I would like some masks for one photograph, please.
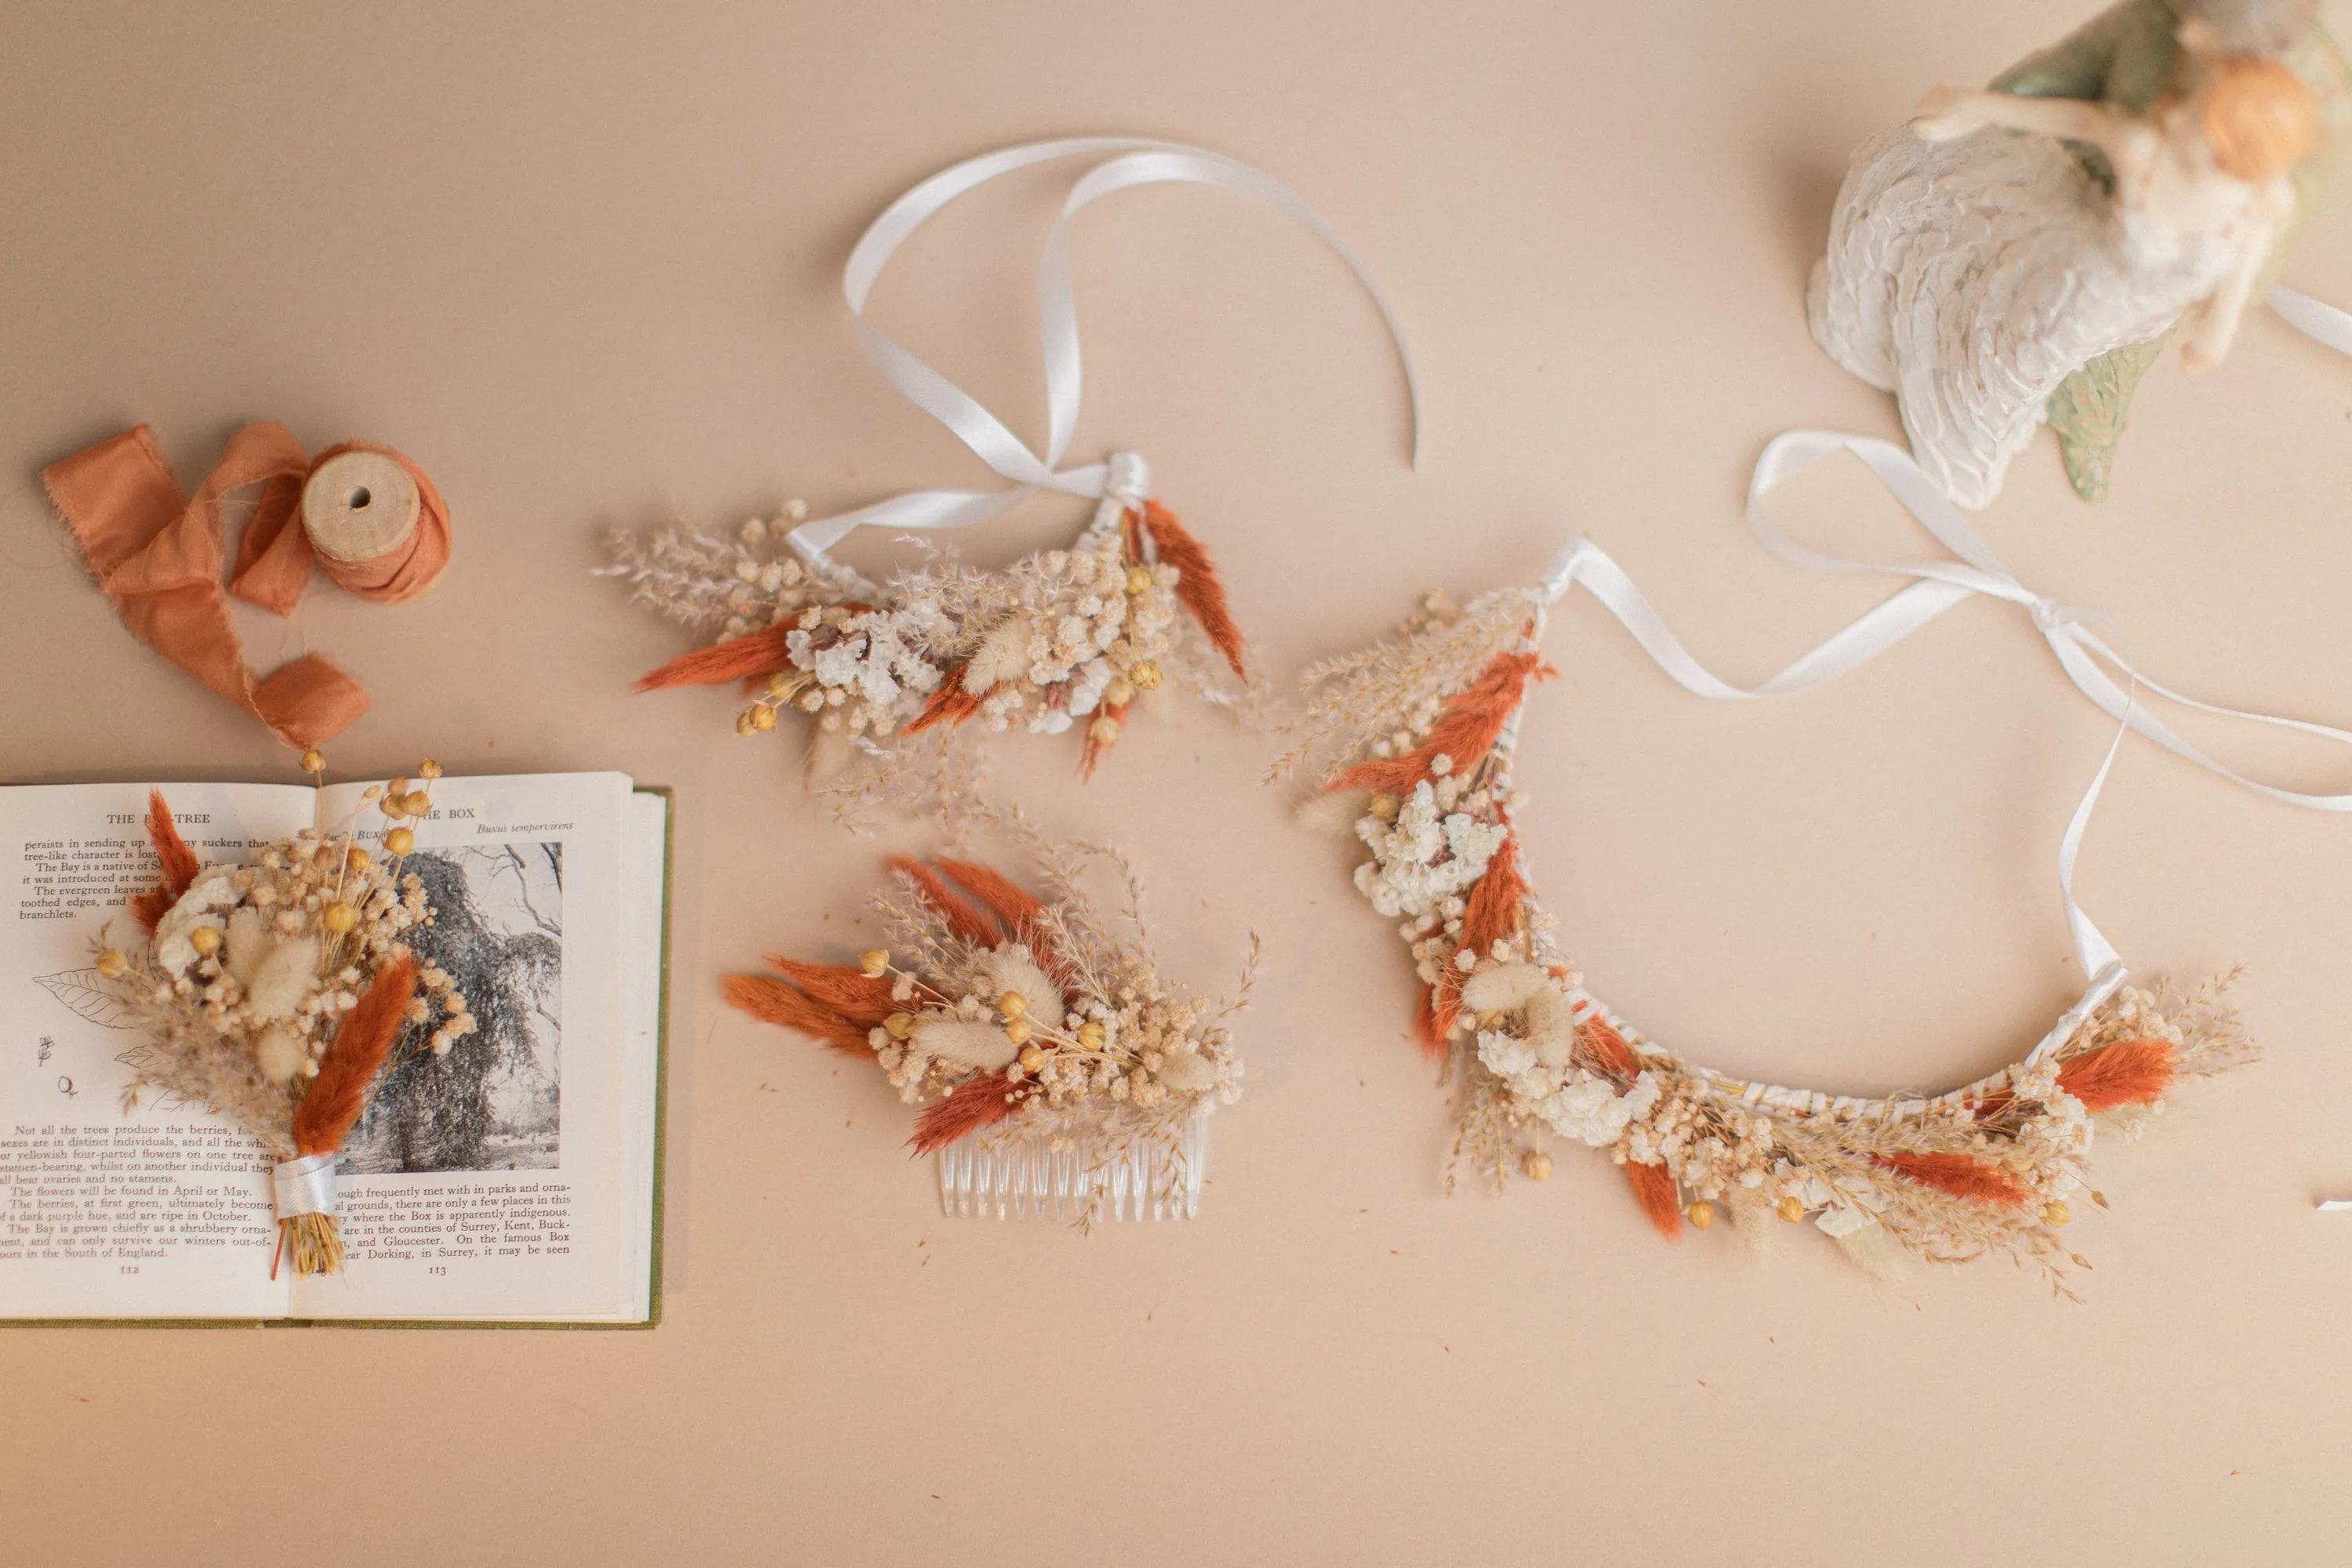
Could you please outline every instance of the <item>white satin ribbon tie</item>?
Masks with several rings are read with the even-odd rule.
[[[1872,437],[1822,431],[1796,431],[1774,439],[1755,465],[1747,513],[1749,529],[1770,552],[1805,570],[1895,574],[1914,580],[1763,681],[1748,688],[1724,681],[1694,658],[1613,558],[1581,536],[1559,552],[1536,593],[1547,605],[1580,584],[1603,605],[1664,672],[1684,688],[1710,700],[1756,700],[1789,695],[1829,680],[1885,651],[1958,603],[1977,596],[2024,607],[2074,688],[2118,722],[2116,731],[2071,818],[2057,855],[2060,889],[2075,952],[2088,983],[2085,993],[2027,1059],[2055,1050],[2126,976],[2118,952],[2076,902],[2072,885],[2081,842],[2126,733],[2135,731],[2203,769],[2273,800],[2317,811],[2352,812],[2352,794],[2312,794],[2284,789],[2245,777],[2180,737],[2140,703],[2142,689],[2196,711],[2291,730],[2352,746],[2352,731],[2202,702],[2145,678],[2116,647],[2123,641],[2108,616],[2036,595],[2008,572],[1973,528],[1898,446]],[[1841,450],[1859,458],[1953,558],[1887,563],[1851,561],[1815,552],[1783,535],[1763,514],[1763,498],[1811,463]]]
[[[1083,384],[1079,332],[1067,259],[1066,232],[1075,215],[1105,195],[1146,184],[1184,183],[1222,187],[1259,199],[1307,226],[1346,263],[1374,303],[1390,332],[1403,373],[1416,465],[1420,426],[1414,372],[1402,325],[1360,260],[1322,217],[1295,192],[1248,164],[1184,144],[1131,138],[1087,137],[1030,143],[982,154],[926,179],[891,203],[858,239],[844,269],[843,289],[865,353],[887,382],[947,427],[1012,487],[994,490],[919,490],[797,527],[787,541],[804,563],[828,582],[858,584],[856,574],[832,559],[831,550],[861,526],[929,531],[966,527],[992,519],[1039,489],[1100,500],[1148,499],[1149,471],[1131,453],[1127,479],[1117,473],[1118,460],[1066,468],[1061,466],[1079,419]],[[865,314],[874,285],[898,249],[922,225],[954,199],[1003,174],[1054,160],[1110,154],[1075,183],[1048,237],[1037,279],[1038,324],[1045,383],[1048,435],[1044,452],[1034,451],[978,401],[873,326]]]
[[[2352,314],[2295,291],[2275,285],[2266,295],[2266,302],[2275,314],[2305,334],[2344,354],[2352,355]]]

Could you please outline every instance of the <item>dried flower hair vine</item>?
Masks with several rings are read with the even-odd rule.
[[[1048,842],[1013,817],[1005,824],[1034,861],[1047,897],[1039,899],[989,865],[958,858],[892,859],[893,885],[874,899],[890,945],[863,952],[852,966],[770,957],[771,974],[731,977],[728,998],[738,1008],[878,1067],[906,1102],[924,1105],[909,1142],[917,1154],[937,1153],[942,1204],[949,1215],[1069,1218],[1087,1226],[1100,1218],[1194,1218],[1203,1179],[1206,1117],[1240,1098],[1242,1067],[1224,1021],[1246,1006],[1257,959],[1255,938],[1234,997],[1221,1005],[1187,994],[1163,978],[1144,931],[1138,878],[1116,850]],[[1125,882],[1124,917],[1115,928],[1082,889],[1087,864],[1108,860]]]
[[[404,868],[415,837],[401,819],[426,817],[438,765],[426,760],[414,786],[404,778],[363,792],[387,819],[382,830],[363,834],[357,820],[261,847],[242,865],[204,865],[180,834],[164,796],[152,794],[146,826],[161,866],[157,887],[132,900],[131,912],[150,940],[138,951],[110,945],[102,931],[86,980],[92,994],[110,998],[145,1030],[146,1039],[122,1058],[134,1069],[125,1103],[152,1089],[228,1116],[278,1157],[272,1183],[281,1249],[299,1275],[337,1271],[343,1255],[336,1216],[336,1157],[378,1088],[411,1058],[445,1057],[478,1026],[450,974],[411,950],[414,934],[435,919],[421,877]],[[304,771],[320,777],[326,763],[315,747],[302,754]]]
[[[1785,560],[1814,569],[1890,571],[1916,580],[1757,689],[1730,687],[1694,660],[1612,560],[1584,539],[1570,546],[1539,586],[1491,593],[1461,606],[1435,595],[1397,637],[1312,671],[1304,742],[1275,771],[1323,752],[1333,759],[1306,814],[1350,826],[1371,853],[1355,870],[1356,886],[1408,942],[1423,985],[1414,1033],[1458,1075],[1462,1113],[1454,1151],[1503,1185],[1513,1172],[1548,1178],[1555,1136],[1603,1151],[1624,1171],[1643,1212],[1668,1238],[1727,1215],[1759,1235],[1808,1217],[1873,1273],[1908,1255],[1950,1262],[2001,1251],[2041,1265],[2060,1289],[2064,1265],[2084,1263],[2060,1237],[2084,1180],[2095,1119],[2136,1126],[2180,1081],[2248,1061],[2256,1053],[2213,982],[2183,999],[2126,988],[2120,958],[2074,902],[2070,881],[2078,845],[2126,730],[2273,798],[2318,809],[2352,810],[2352,795],[2303,795],[2245,781],[2179,738],[2136,700],[2143,689],[2188,702],[2142,679],[2077,613],[2037,597],[2012,578],[1899,447],[1864,437],[1798,431],[1767,448],[1750,490],[1749,521],[1762,542]],[[1525,877],[1513,817],[1528,805],[1512,775],[1527,689],[1551,672],[1539,651],[1548,606],[1580,583],[1678,684],[1710,700],[1748,700],[1799,691],[1864,662],[1959,601],[1984,595],[2027,607],[2072,682],[2120,724],[2116,741],[2074,813],[2059,854],[2061,892],[2087,988],[2021,1061],[1947,1094],[1864,1099],[1735,1079],[1644,1037],[1585,988]],[[1879,567],[1818,556],[1779,535],[1757,505],[1770,489],[1820,457],[1841,449],[1858,455],[1958,559]],[[2352,742],[2352,732],[2197,704],[2201,710]]]
[[[1360,263],[1297,195],[1245,164],[1191,147],[1129,139],[1087,138],[1017,146],[964,162],[924,181],[887,207],[851,251],[843,287],[867,356],[891,384],[945,425],[1012,486],[996,491],[918,491],[819,521],[795,502],[775,520],[751,519],[730,539],[677,524],[644,535],[617,531],[607,573],[631,581],[635,600],[717,640],[645,676],[639,689],[740,682],[748,703],[734,717],[739,734],[765,734],[798,715],[809,725],[808,775],[849,811],[874,802],[944,805],[968,790],[971,761],[946,742],[961,726],[1078,736],[1080,767],[1089,775],[1115,743],[1141,697],[1172,679],[1222,703],[1235,700],[1223,677],[1249,681],[1244,639],[1208,550],[1151,492],[1149,467],[1132,452],[1088,467],[1061,468],[1080,412],[1080,352],[1064,234],[1072,216],[1099,197],[1131,186],[1171,182],[1210,184],[1256,196],[1312,229],[1351,267],[1387,321],[1412,393],[1412,367],[1402,330]],[[863,315],[872,287],[898,246],[947,203],[999,176],[1047,161],[1111,153],[1074,184],[1045,247],[1038,286],[1050,438],[1038,455],[979,404],[876,330]],[[984,522],[1041,489],[1097,501],[1091,521],[1072,547],[1038,552],[999,573],[937,561],[877,584],[832,557],[831,549],[861,526],[937,532]],[[887,766],[851,767],[861,755]]]

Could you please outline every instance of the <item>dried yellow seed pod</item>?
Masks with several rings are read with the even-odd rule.
[[[327,906],[321,914],[321,923],[329,932],[340,935],[350,931],[357,923],[358,912],[351,904],[339,900]]]
[[[1026,1046],[1032,1037],[1033,1026],[1026,1018],[1015,1017],[1004,1024],[1004,1035],[1016,1046]]]
[[[373,863],[373,857],[363,847],[353,846],[348,852],[345,858],[345,864],[348,870],[353,873],[363,873]]]
[[[1138,689],[1150,690],[1158,687],[1163,679],[1162,672],[1155,661],[1144,660],[1137,663],[1128,671],[1128,679]]]
[[[1104,1026],[1097,1021],[1087,1021],[1077,1029],[1076,1037],[1081,1046],[1089,1050],[1099,1050],[1103,1048],[1107,1037]]]
[[[1703,1231],[1710,1227],[1716,1219],[1716,1206],[1711,1201],[1701,1199],[1691,1204],[1686,1211],[1687,1218],[1694,1228]]]
[[[427,794],[420,789],[410,793],[404,797],[403,806],[404,814],[413,818],[423,818],[428,816],[432,808],[432,803]]]
[[[1806,1212],[1803,1203],[1795,1196],[1784,1196],[1776,1206],[1776,1213],[1782,1222],[1793,1223],[1802,1220]]]
[[[1383,792],[1376,794],[1371,797],[1369,808],[1371,815],[1381,821],[1394,821],[1401,808],[1399,797],[1392,794]]]
[[[1124,708],[1133,701],[1137,689],[1127,678],[1115,677],[1106,686],[1102,694],[1102,701],[1105,706],[1112,709]]]
[[[1009,1020],[1022,1017],[1026,1014],[1027,1006],[1025,998],[1020,992],[1008,990],[1003,993],[998,999],[998,1008],[1003,1016]]]
[[[892,1038],[902,1040],[908,1038],[915,1033],[918,1023],[916,1016],[904,1012],[895,1012],[887,1016],[883,1023],[884,1029]]]
[[[753,704],[749,712],[752,727],[756,731],[763,732],[772,731],[776,728],[777,715],[775,707],[764,700]]]
[[[420,776],[428,781],[435,781],[443,776],[443,770],[437,761],[428,758],[420,763],[418,772]]]
[[[299,763],[301,770],[307,773],[316,775],[324,773],[326,763],[322,753],[316,746],[305,750],[300,755]]]
[[[109,948],[101,952],[96,959],[95,967],[102,976],[110,979],[119,977],[127,971],[128,963],[127,955],[120,949]]]
[[[1116,742],[1121,730],[1118,721],[1106,714],[1094,720],[1088,730],[1089,738],[1098,744],[1107,745]]]
[[[1127,574],[1125,585],[1127,594],[1131,596],[1139,596],[1149,593],[1154,585],[1154,580],[1149,569],[1139,564],[1129,569]]]
[[[858,959],[858,964],[862,973],[868,977],[878,977],[887,973],[890,963],[890,956],[886,949],[877,948],[863,951]]]
[[[2063,1201],[2054,1200],[2043,1207],[2042,1216],[2045,1222],[2054,1227],[2066,1226],[2071,1221],[2071,1211],[2067,1204]]]
[[[384,836],[384,846],[387,852],[395,857],[404,857],[413,851],[415,839],[413,831],[406,827],[395,827]]]
[[[1528,1152],[1522,1162],[1523,1172],[1530,1179],[1540,1182],[1548,1180],[1552,1175],[1554,1168],[1553,1161],[1548,1152],[1540,1150]]]
[[[1034,1074],[1041,1068],[1045,1059],[1044,1051],[1034,1045],[1028,1045],[1020,1051],[1018,1061],[1024,1071]]]
[[[218,952],[222,945],[223,939],[221,931],[212,926],[197,926],[189,935],[190,944],[199,955],[209,956]]]

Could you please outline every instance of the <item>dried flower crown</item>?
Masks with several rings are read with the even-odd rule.
[[[853,966],[770,957],[771,975],[738,975],[728,982],[729,1001],[756,1017],[803,1032],[830,1048],[876,1063],[906,1102],[923,1105],[909,1142],[918,1154],[940,1153],[942,1186],[950,1212],[972,1213],[975,1204],[1068,1213],[1082,1224],[1133,1207],[1191,1217],[1198,1206],[1204,1118],[1240,1097],[1242,1065],[1223,1020],[1246,1006],[1257,944],[1234,998],[1221,1006],[1168,984],[1146,942],[1135,876],[1112,851],[1054,846],[1024,832],[1050,896],[1041,900],[988,865],[959,858],[893,859],[893,887],[874,900],[891,944],[864,952]],[[1086,861],[1114,861],[1127,882],[1126,931],[1115,931],[1079,885]]]
[[[1776,438],[1758,459],[1747,521],[1767,551],[1807,571],[1886,573],[1906,584],[1771,677],[1747,689],[1726,682],[1695,659],[1614,561],[1584,539],[1570,543],[1538,586],[1486,595],[1461,607],[1437,595],[1393,638],[1311,671],[1303,742],[1276,765],[1276,775],[1317,753],[1330,759],[1321,790],[1302,813],[1352,830],[1370,852],[1354,876],[1368,901],[1398,922],[1423,984],[1414,1032],[1459,1075],[1464,1110],[1455,1150],[1503,1184],[1514,1169],[1540,1180],[1553,1170],[1547,1142],[1561,1136],[1607,1152],[1662,1232],[1706,1227],[1726,1209],[1756,1235],[1808,1216],[1874,1273],[1907,1255],[1952,1261],[2000,1252],[2042,1266],[2061,1290],[2063,1265],[2083,1263],[2060,1239],[2085,1176],[2095,1122],[2105,1119],[2135,1129],[2183,1079],[2220,1071],[2255,1056],[2216,981],[2180,999],[2126,989],[2121,958],[2073,898],[2074,855],[2126,732],[2283,805],[2352,812],[2352,795],[2304,794],[2247,779],[2179,737],[2142,703],[2144,691],[2215,715],[2352,745],[2352,731],[2204,703],[2146,679],[2101,632],[2105,618],[2040,597],[2017,580],[1901,448],[1874,438],[1804,430]],[[1864,1099],[1748,1082],[1719,1074],[1643,1037],[1586,990],[1526,880],[1513,820],[1528,805],[1511,775],[1528,688],[1549,673],[1538,648],[1549,605],[1580,585],[1592,595],[1677,685],[1711,700],[1745,700],[1794,694],[1854,668],[1958,604],[1984,598],[2025,608],[2070,682],[2118,724],[2106,756],[2077,805],[2057,855],[2060,891],[2086,990],[2031,1051],[2000,1072],[1942,1095]],[[1899,564],[1841,560],[1795,543],[1764,517],[1764,498],[1814,462],[1836,452],[1858,457],[1950,555]]]
[[[435,919],[420,878],[401,865],[414,848],[414,832],[399,819],[425,817],[438,765],[427,761],[414,789],[405,778],[366,792],[389,819],[380,857],[361,844],[355,822],[339,832],[308,831],[259,848],[243,865],[204,865],[180,835],[163,795],[152,794],[146,825],[161,866],[157,887],[131,904],[150,942],[136,954],[97,939],[93,977],[142,1023],[148,1038],[125,1058],[135,1069],[125,1105],[152,1089],[205,1107],[260,1139],[279,1162],[274,1184],[284,1247],[299,1274],[330,1273],[341,1267],[342,1252],[334,1210],[333,1160],[384,1078],[410,1055],[445,1056],[478,1026],[448,973],[411,952],[408,936]],[[305,770],[318,774],[325,766],[315,749],[304,753]]]
[[[1513,589],[1459,605],[1434,595],[1396,639],[1315,672],[1314,723],[1341,752],[1309,814],[1349,826],[1370,852],[1354,871],[1355,885],[1380,914],[1396,920],[1423,985],[1413,1029],[1424,1050],[1458,1076],[1462,1111],[1454,1152],[1503,1186],[1512,1173],[1549,1178],[1553,1138],[1597,1148],[1623,1171],[1643,1210],[1666,1237],[1709,1226],[1721,1211],[1752,1232],[1810,1216],[1869,1269],[1883,1273],[1891,1251],[1949,1262],[2004,1251],[2058,1271],[2073,1256],[2059,1236],[2085,1179],[2095,1117],[2126,1117],[2157,1106],[2179,1079],[2217,1072],[2254,1054],[2213,984],[2182,1005],[2121,987],[2088,999],[2020,1063],[1938,1097],[1865,1100],[1743,1081],[1721,1075],[1644,1037],[1585,988],[1526,879],[1512,816],[1528,805],[1512,781],[1517,728],[1528,686],[1553,673],[1539,654],[1544,595]]]

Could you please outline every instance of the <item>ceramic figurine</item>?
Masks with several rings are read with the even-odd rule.
[[[1984,91],[1938,86],[1919,102],[1917,118],[1861,148],[1841,191],[1825,256],[1811,277],[1807,311],[1813,337],[1841,365],[1895,395],[1916,459],[1959,507],[1981,509],[1997,496],[2011,461],[2044,422],[2056,431],[2070,479],[2085,500],[2102,497],[2135,385],[2176,331],[2185,369],[2200,370],[2221,360],[2317,194],[2320,163],[2348,117],[2343,58],[2315,22],[2315,0],[2124,0],[2054,47],[2011,68]]]

